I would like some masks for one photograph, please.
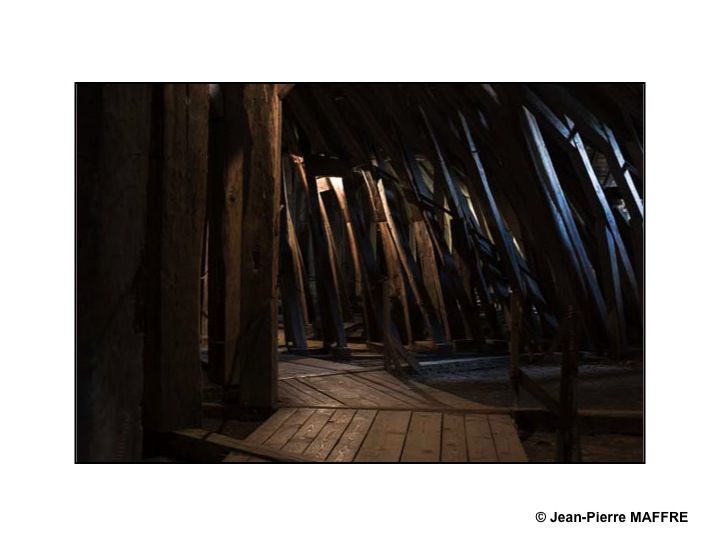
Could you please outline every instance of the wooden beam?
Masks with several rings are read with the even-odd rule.
[[[142,451],[141,405],[143,378],[143,338],[144,328],[141,304],[143,293],[143,255],[146,251],[146,194],[148,189],[151,107],[151,84],[77,84],[76,89],[77,117],[77,368],[77,437],[76,460],[80,462],[139,461]]]
[[[277,341],[279,230],[281,175],[281,104],[275,84],[249,84],[244,88],[243,103],[247,121],[244,162],[244,190],[242,236],[241,298],[239,323],[240,335],[231,370],[233,381],[238,379],[238,399],[241,404],[254,407],[274,407],[277,393]]]
[[[208,323],[209,341],[209,377],[212,382],[223,385],[238,383],[237,379],[231,380],[231,369],[240,336],[241,270],[243,247],[242,229],[245,155],[246,146],[245,113],[243,100],[244,84],[221,84],[213,98],[213,108],[210,125],[208,197],[209,223],[209,319]]]
[[[523,127],[536,172],[542,183],[548,206],[553,210],[554,226],[564,248],[568,267],[574,273],[578,287],[576,293],[593,312],[597,322],[606,330],[606,336],[609,332],[606,316],[607,311],[605,301],[601,293],[596,274],[591,264],[564,192],[558,178],[535,117],[527,108],[523,107],[522,115]]]
[[[279,276],[283,310],[283,318],[285,334],[285,339],[288,349],[305,350],[307,346],[305,327],[307,316],[307,308],[305,300],[304,271],[301,255],[295,231],[289,200],[287,188],[289,174],[285,174],[286,167],[283,168],[282,209],[280,219],[280,261]],[[283,165],[293,166],[283,159]]]
[[[275,86],[277,86],[277,94],[280,99],[284,99],[296,85],[293,83],[280,83]]]
[[[186,429],[175,431],[172,435],[170,442],[171,449],[182,458],[208,462],[219,462],[226,454],[237,451],[273,462],[292,463],[309,463],[317,461],[299,455],[243,441],[217,433],[213,433],[200,429]]]
[[[205,218],[208,129],[208,86],[204,84],[170,84],[157,87],[161,93],[153,104],[159,117],[153,136],[158,138],[157,166],[153,167],[151,180],[156,186],[147,207],[153,218],[149,236],[156,235],[157,249],[149,249],[148,258],[155,259],[147,273],[158,290],[149,304],[148,323],[151,327],[146,338],[143,414],[143,428],[162,431],[199,426],[201,421],[200,338],[200,290],[201,260]]]
[[[340,297],[336,284],[330,250],[330,241],[323,216],[318,190],[315,158],[311,155],[307,161],[307,173],[302,163],[296,162],[306,192],[308,203],[308,218],[311,223],[312,229],[313,252],[319,309],[321,321],[323,342],[328,348],[334,343],[337,348],[344,350],[347,346],[347,342],[340,305]]]

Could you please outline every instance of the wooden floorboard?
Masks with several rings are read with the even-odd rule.
[[[512,418],[504,414],[485,414],[461,411],[449,412],[332,408],[309,408],[281,409],[246,440],[270,449],[280,450],[287,455],[296,455],[314,461],[343,462],[414,462],[418,463],[451,462],[526,462],[527,458]],[[225,459],[230,462],[250,462],[255,460],[234,452]]]
[[[285,402],[303,406],[332,407],[343,406],[344,403],[320,391],[302,380],[294,379],[288,379],[290,380],[280,381],[278,387],[279,400]]]
[[[350,423],[329,455],[326,461],[331,462],[349,462],[353,461],[371,426],[377,414],[377,410],[358,410],[354,415]]]
[[[297,410],[293,408],[283,408],[279,410],[245,439],[246,442],[257,444],[262,444],[275,433],[285,421],[288,418]]]
[[[364,377],[361,375],[370,375],[357,373],[348,376],[359,383],[369,387],[378,392],[386,394],[403,403],[407,406],[413,408],[432,407],[432,404],[412,393],[402,391],[401,387],[394,388],[390,386],[377,381],[370,377]]]
[[[305,422],[316,410],[308,408],[306,409],[296,409],[294,413],[283,423],[277,431],[262,444],[265,446],[276,449],[281,449],[297,432]]]
[[[468,461],[473,462],[497,462],[498,460],[493,438],[488,420],[488,415],[476,414],[467,414],[465,417],[465,427],[468,455]]]
[[[498,460],[502,462],[526,462],[527,458],[515,425],[511,417],[504,415],[488,415],[488,420],[495,444]]]
[[[278,362],[278,376],[279,380],[283,380],[291,378],[333,373],[337,371],[303,365],[299,365],[292,362]]]
[[[465,426],[465,415],[458,413],[446,413],[443,415],[441,461],[444,462],[468,462],[468,457]]]
[[[388,406],[384,399],[380,398],[376,395],[365,392],[356,384],[344,375],[338,375],[311,379],[302,382],[321,392],[332,397],[347,406],[357,408],[365,408],[369,407],[380,408],[384,406]]]
[[[328,370],[340,372],[344,372],[360,370],[364,370],[365,368],[350,364],[334,362],[317,358],[308,357],[306,358],[300,358],[292,360],[291,363],[299,365],[309,366],[315,368],[322,368]]]
[[[401,462],[418,462],[422,463],[431,462],[438,462],[440,459],[442,423],[443,417],[442,413],[432,412],[413,412],[411,418],[401,458]]]
[[[393,392],[399,397],[406,398],[417,407],[427,407],[431,408],[444,406],[446,405],[433,398],[426,390],[411,387],[403,380],[396,377],[391,374],[384,371],[379,371],[375,372],[354,374],[354,376],[362,378],[388,389],[388,391]]]
[[[304,455],[312,459],[323,460],[327,459],[333,449],[350,424],[356,413],[354,410],[342,409],[340,410],[335,410],[332,416],[327,422],[314,440],[308,446],[304,452]]]
[[[528,461],[513,420],[508,414],[486,414],[497,410],[421,383],[406,377],[399,377],[383,370],[370,369],[313,358],[296,358],[279,366],[283,376],[278,385],[278,400],[283,407],[247,438],[247,442],[312,461],[345,462],[521,462]],[[252,462],[263,459],[232,451],[226,458],[226,462]]]
[[[291,453],[302,454],[306,449],[315,439],[333,414],[333,409],[315,409],[303,424],[291,438],[282,448],[285,451]]]
[[[391,411],[379,410],[373,423],[354,460],[356,462],[398,462],[401,455],[411,415],[411,411]]]

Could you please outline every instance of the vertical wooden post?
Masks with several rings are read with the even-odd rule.
[[[209,153],[208,205],[209,217],[209,324],[209,373],[211,381],[221,385],[231,384],[231,367],[237,349],[240,332],[241,273],[242,255],[242,231],[246,118],[243,100],[244,85],[240,84],[213,85],[211,96],[211,109]]]
[[[282,301],[285,336],[285,341],[289,350],[307,350],[307,343],[305,329],[305,322],[307,318],[307,311],[305,299],[302,258],[294,228],[293,219],[288,196],[288,176],[283,173],[282,205],[283,207],[280,216],[280,242],[279,253],[280,261],[279,278]]]
[[[149,164],[150,86],[146,84],[80,84],[76,86],[77,110],[77,434],[77,461],[82,462],[134,461],[142,456],[141,406],[143,379],[142,257],[145,250],[146,200]]]
[[[232,373],[238,376],[238,398],[241,405],[256,407],[274,407],[277,391],[277,340],[279,225],[281,175],[281,104],[276,84],[247,84],[243,94],[243,103],[247,120],[244,172],[245,179],[242,230],[242,249],[240,324],[240,338],[233,360]]]
[[[149,330],[146,335],[143,421],[145,429],[164,431],[201,425],[201,381],[199,353],[200,343],[200,294],[206,194],[208,124],[208,87],[204,84],[169,84],[159,87],[153,105],[156,121],[152,135],[160,154],[156,155],[151,180],[154,184],[147,209],[152,215],[148,231],[152,240],[147,255],[150,300],[147,315]]]

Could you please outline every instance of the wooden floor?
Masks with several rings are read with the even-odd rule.
[[[498,413],[480,403],[465,399],[406,378],[397,377],[376,366],[361,366],[337,363],[315,358],[297,358],[279,365],[279,401],[281,408],[244,441],[258,446],[300,456],[312,461],[339,462],[523,462],[528,461],[510,415]],[[233,462],[262,460],[238,453],[231,453],[225,460]]]

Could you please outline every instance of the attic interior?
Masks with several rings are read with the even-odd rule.
[[[80,84],[76,85],[77,263],[76,453],[78,462],[643,462],[644,87],[633,83],[559,84],[221,84]]]

